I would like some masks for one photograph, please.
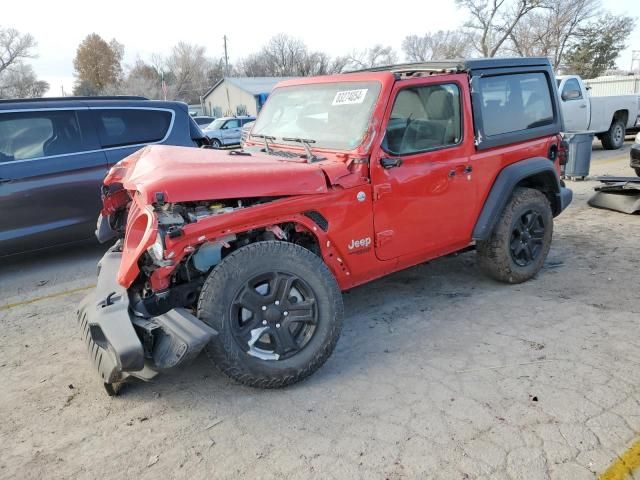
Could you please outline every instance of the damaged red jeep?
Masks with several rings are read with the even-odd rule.
[[[103,183],[103,208],[96,233],[101,241],[118,240],[99,263],[97,288],[80,304],[78,315],[84,339],[108,393],[114,394],[128,376],[147,380],[198,355],[203,348],[220,371],[244,384],[267,388],[288,386],[310,375],[326,361],[334,349],[343,324],[341,292],[404,268],[458,251],[475,247],[480,268],[497,280],[513,284],[531,279],[540,269],[550,248],[554,218],[570,203],[572,195],[559,178],[560,163],[566,155],[559,135],[562,123],[553,72],[546,58],[520,58],[410,64],[324,77],[289,80],[279,84],[260,113],[243,152],[162,146],[149,146],[113,166]]]

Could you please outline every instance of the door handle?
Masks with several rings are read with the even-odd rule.
[[[386,157],[380,159],[380,163],[383,168],[388,169],[401,166],[402,164],[402,159],[398,158],[392,158]]]
[[[583,108],[582,109],[586,108],[586,104],[581,104],[579,108]]]
[[[471,165],[467,165],[463,166],[461,165],[456,168],[449,171],[449,177],[454,177],[458,173],[464,174],[465,175],[470,174],[473,170],[472,166]]]

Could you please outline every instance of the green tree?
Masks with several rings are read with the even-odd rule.
[[[78,48],[73,62],[76,76],[76,84],[74,88],[74,94],[95,95],[100,94],[108,86],[119,84],[122,77],[122,68],[121,64],[124,52],[123,46],[114,39],[108,43],[97,34],[92,33],[84,39]]]
[[[615,68],[616,61],[621,51],[626,48],[626,41],[634,29],[636,20],[627,16],[607,14],[577,30],[576,37],[577,41],[570,49],[566,57],[566,65],[564,69],[569,73],[576,74],[588,79],[600,76],[610,69]]]

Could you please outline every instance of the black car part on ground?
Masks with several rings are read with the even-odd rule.
[[[588,201],[589,205],[596,208],[603,208],[629,214],[640,212],[640,178],[634,177],[599,177],[596,179],[600,181],[604,184],[594,188],[596,192]]]
[[[116,246],[109,250],[99,263],[97,288],[81,302],[77,313],[83,340],[88,348],[90,357],[99,373],[108,395],[116,394],[120,384],[130,376],[150,381],[159,371],[193,360],[217,332],[194,316],[186,308],[174,308],[155,317],[138,307],[139,303],[130,302],[128,291],[117,283],[117,274],[122,255]]]

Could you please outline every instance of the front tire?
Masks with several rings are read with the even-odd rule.
[[[549,201],[543,193],[537,190],[529,188],[516,188],[504,209],[489,239],[485,241],[478,242],[477,247],[479,266],[487,275],[502,282],[514,284],[526,281],[534,277],[539,271],[544,263],[551,245],[553,226],[553,217]]]
[[[342,326],[343,307],[341,294],[334,277],[319,257],[301,246],[281,241],[267,241],[247,245],[226,256],[212,271],[205,282],[198,303],[198,317],[219,332],[206,348],[209,358],[226,375],[246,385],[263,388],[279,388],[298,382],[315,372],[330,356],[338,340]]]
[[[211,140],[211,147],[216,149],[220,149],[222,146],[222,144],[220,140],[214,138],[214,139]]]
[[[624,144],[626,131],[625,130],[625,124],[621,120],[615,119],[614,120],[611,125],[609,130],[601,136],[601,142],[604,149],[609,150],[613,150],[621,148]]]

